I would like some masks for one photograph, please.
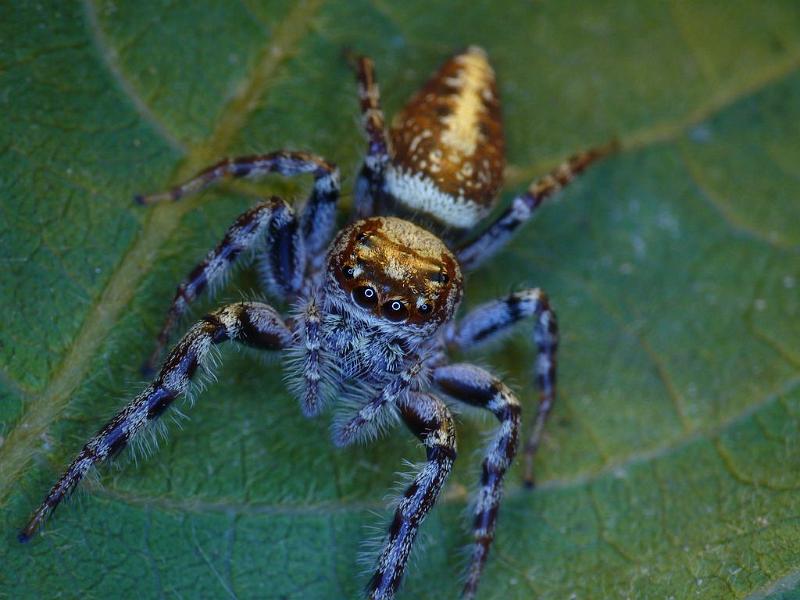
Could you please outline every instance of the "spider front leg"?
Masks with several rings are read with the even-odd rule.
[[[594,162],[610,154],[618,149],[618,143],[614,141],[606,145],[575,154],[543,177],[533,182],[524,193],[514,198],[512,205],[475,239],[462,246],[456,253],[463,270],[468,271],[474,269],[508,243],[519,227],[527,222],[534,214],[542,202],[562,189]]]
[[[379,393],[368,400],[359,410],[355,416],[344,422],[335,423],[333,441],[338,446],[345,446],[360,438],[363,439],[374,434],[380,427],[380,419],[386,406],[398,403],[403,397],[419,380],[423,365],[419,359],[414,359],[408,367],[398,373]]]
[[[535,377],[540,396],[536,418],[525,446],[525,468],[524,475],[526,486],[534,486],[533,459],[541,441],[545,423],[552,409],[556,396],[558,329],[556,314],[550,306],[547,295],[538,288],[513,293],[504,298],[489,302],[478,307],[463,318],[448,341],[458,350],[469,350],[495,340],[511,332],[513,326],[523,319],[532,318],[534,322],[533,338],[537,348]]]
[[[150,422],[159,417],[177,397],[189,391],[192,378],[199,367],[207,370],[206,358],[213,345],[231,340],[264,350],[281,350],[292,344],[292,334],[275,310],[266,304],[248,302],[228,305],[209,314],[191,328],[171,352],[154,381],[115,416],[83,448],[51,490],[18,537],[23,542],[28,540],[65,496],[69,494],[93,466],[117,454]]]
[[[500,425],[490,443],[483,463],[479,489],[474,511],[473,532],[473,541],[470,564],[462,594],[464,598],[471,599],[475,595],[495,532],[497,515],[503,491],[503,479],[515,455],[518,442],[521,407],[517,399],[507,386],[483,369],[469,364],[456,364],[436,368],[433,373],[433,382],[447,395],[464,403],[489,410],[496,416]]]
[[[420,525],[436,501],[444,483],[451,472],[456,455],[456,442],[454,421],[446,405],[438,398],[432,395],[419,393],[410,395],[397,405],[401,416],[408,428],[425,445],[427,462],[407,488],[397,507],[375,572],[368,585],[369,599],[374,600],[385,600],[393,597],[401,581],[409,555]]]
[[[305,267],[306,248],[294,211],[286,202],[276,196],[242,213],[228,229],[222,241],[190,273],[179,285],[158,335],[154,350],[142,368],[144,375],[151,375],[175,327],[188,310],[191,303],[207,290],[214,290],[222,285],[239,258],[260,249],[264,275],[273,291],[281,297],[293,297],[302,286]]]
[[[293,359],[303,365],[299,370],[302,374],[298,381],[290,383],[292,390],[300,401],[302,413],[309,418],[317,415],[323,410],[323,401],[325,397],[321,390],[324,370],[326,366],[321,352],[322,346],[321,328],[322,324],[322,313],[316,299],[312,294],[303,311],[298,317],[298,322],[295,328],[299,335],[299,342],[296,346],[296,355]]]
[[[390,159],[388,141],[385,128],[385,121],[380,101],[380,93],[376,78],[373,60],[360,56],[354,58],[363,128],[368,140],[367,153],[355,186],[354,212],[359,219],[374,215],[375,203],[383,184],[384,170]]]

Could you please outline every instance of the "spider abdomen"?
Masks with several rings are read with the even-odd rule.
[[[500,104],[493,71],[483,50],[477,47],[472,47],[452,57],[441,68],[407,104],[394,120],[390,131],[392,151],[391,161],[386,169],[384,191],[394,210],[417,215],[446,228],[465,229],[477,224],[492,208],[502,183],[505,163]]]

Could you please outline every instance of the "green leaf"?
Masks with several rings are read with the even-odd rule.
[[[285,390],[279,368],[226,349],[219,375],[153,457],[103,472],[102,482],[60,510],[42,535],[23,547],[14,534],[80,445],[142,385],[137,374],[176,285],[252,199],[252,190],[226,187],[181,204],[144,209],[131,204],[133,193],[162,189],[222,156],[287,147],[313,150],[341,164],[351,186],[364,145],[356,120],[355,84],[341,53],[347,46],[375,57],[388,113],[393,113],[449,52],[474,42],[487,48],[499,75],[508,135],[509,183],[504,199],[572,152],[618,137],[624,150],[577,181],[504,252],[468,280],[467,308],[523,284],[545,287],[559,310],[562,331],[561,394],[537,463],[540,487],[531,494],[511,475],[497,538],[481,589],[481,598],[791,598],[800,582],[800,158],[800,9],[796,2],[404,2],[141,2],[15,2],[0,4],[0,267],[0,358],[0,595],[18,597],[180,597],[353,598],[367,580],[356,558],[370,526],[385,527],[390,513],[384,498],[404,460],[424,457],[402,429],[367,447],[333,450],[326,419],[305,420]],[[406,577],[403,598],[456,597],[466,541],[464,509],[475,479],[482,437],[494,424],[464,416],[459,429],[460,458],[444,499],[423,526],[424,547]],[[496,349],[473,357],[513,381],[531,415],[536,399],[529,377],[533,344],[523,335]],[[274,181],[258,189],[299,199],[307,182]],[[218,300],[236,299],[255,282],[243,275]]]

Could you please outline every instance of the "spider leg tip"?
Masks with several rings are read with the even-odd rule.
[[[535,487],[535,482],[531,479],[526,479],[523,485],[526,490],[533,490]]]
[[[142,206],[146,204],[145,196],[141,194],[137,194],[133,196],[133,200],[135,204]]]
[[[31,535],[27,530],[22,530],[17,536],[17,538],[20,543],[26,543],[30,540],[32,536]]]

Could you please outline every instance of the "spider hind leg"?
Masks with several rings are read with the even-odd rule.
[[[457,254],[460,264],[465,271],[473,270],[502,248],[510,241],[517,230],[531,219],[544,200],[560,191],[591,165],[619,149],[619,142],[613,142],[575,154],[560,164],[549,173],[531,183],[526,191],[513,199],[511,206],[475,238],[459,248]]]
[[[367,152],[355,185],[354,212],[359,219],[373,215],[383,186],[385,169],[390,160],[388,140],[385,127],[385,118],[381,107],[380,92],[375,73],[374,63],[370,58],[362,56],[353,56],[352,61],[356,74],[362,123],[362,127],[367,138]]]

